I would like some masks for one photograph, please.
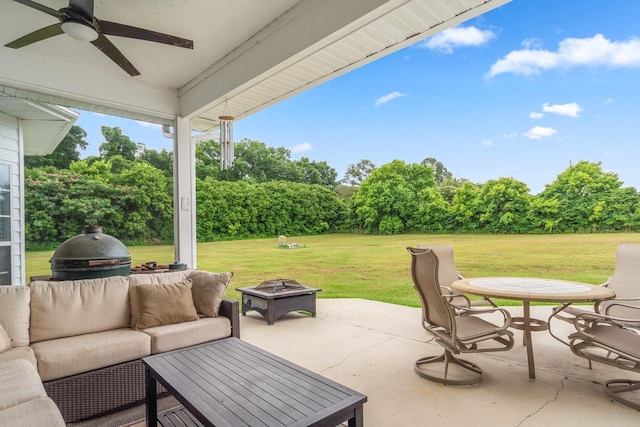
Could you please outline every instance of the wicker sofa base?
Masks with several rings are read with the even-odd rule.
[[[137,360],[43,383],[48,396],[56,403],[66,423],[74,422],[123,409],[129,406],[144,402],[145,396],[145,373],[142,361]],[[158,392],[165,392],[166,390],[158,388]]]
[[[142,360],[136,360],[50,381],[43,383],[48,396],[56,403],[66,423],[70,423],[92,418],[121,410],[127,407],[144,402],[146,396],[145,391],[145,371]],[[224,300],[221,307],[220,315],[227,317],[231,320],[232,330],[231,336],[239,337],[239,305],[237,300]],[[158,384],[157,391],[158,395],[167,393],[166,389]]]

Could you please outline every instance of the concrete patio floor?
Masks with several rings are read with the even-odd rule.
[[[529,379],[526,354],[520,331],[515,331],[516,344],[511,351],[463,355],[463,357],[480,365],[485,373],[485,380],[479,385],[462,387],[441,385],[419,377],[413,370],[415,360],[423,356],[439,354],[443,350],[421,326],[421,309],[358,299],[318,299],[316,318],[297,313],[289,313],[270,326],[257,312],[249,312],[241,318],[241,338],[251,343],[367,395],[369,400],[364,406],[365,427],[422,426],[526,427],[531,426],[596,426],[609,425],[619,427],[640,425],[640,412],[609,400],[602,391],[601,381],[612,378],[638,378],[638,374],[597,363],[590,370],[586,359],[575,356],[568,347],[552,338],[548,332],[533,332],[536,379]],[[551,307],[532,307],[532,316],[547,320]],[[566,337],[572,330],[571,324],[555,321],[562,336]],[[522,307],[510,307],[511,315],[521,315]]]

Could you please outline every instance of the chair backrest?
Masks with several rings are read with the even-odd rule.
[[[640,244],[623,243],[619,245],[616,250],[616,264],[614,274],[609,281],[608,287],[616,292],[616,298],[632,298],[636,297],[640,298]],[[609,314],[619,317],[625,317],[625,312],[637,316],[637,311],[632,309],[616,308]],[[630,305],[640,307],[640,301],[624,302]],[[614,301],[602,302],[600,312],[608,305]]]
[[[420,296],[423,310],[423,320],[430,325],[444,328],[455,337],[455,322],[453,309],[443,296],[438,279],[438,270],[439,262],[438,257],[433,250],[425,248],[412,248],[410,247],[406,249],[412,256],[412,260],[411,269],[414,286]]]
[[[450,287],[452,283],[460,278],[460,277],[455,267],[454,258],[454,251],[452,245],[448,244],[442,244],[440,245],[418,245],[417,248],[424,249],[429,249],[434,252],[438,259],[438,279],[440,286],[445,286]]]
[[[609,287],[615,291],[617,297],[626,298],[640,296],[640,244],[627,244],[620,244],[616,250],[616,265],[614,275],[610,280]]]

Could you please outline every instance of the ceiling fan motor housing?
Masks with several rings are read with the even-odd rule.
[[[98,38],[99,34],[96,27],[96,23],[92,16],[88,17],[83,14],[80,10],[76,11],[69,7],[58,10],[61,14],[60,19],[62,29],[66,34],[75,39],[84,42],[89,42]]]

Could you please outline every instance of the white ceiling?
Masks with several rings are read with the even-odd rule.
[[[171,125],[176,116],[191,118],[193,129],[204,131],[216,129],[218,115],[233,115],[238,119],[438,32],[506,3],[511,0],[168,0],[95,0],[95,16],[100,19],[136,26],[193,40],[194,50],[114,36],[107,36],[142,74],[132,78],[91,44],[76,41],[63,34],[17,49],[6,48],[5,44],[40,28],[56,23],[56,18],[10,0],[1,0],[0,5],[0,94],[12,96]],[[34,0],[54,9],[66,8],[68,0]]]

